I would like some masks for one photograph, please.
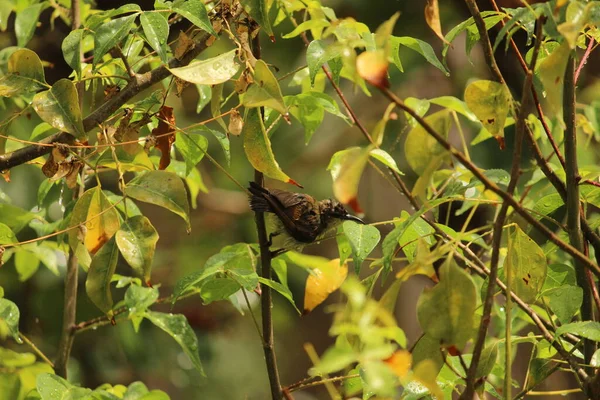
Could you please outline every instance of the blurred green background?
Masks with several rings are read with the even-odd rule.
[[[200,354],[208,378],[200,377],[174,340],[148,322],[144,322],[136,335],[129,321],[84,332],[76,336],[69,372],[70,381],[92,388],[106,382],[113,384],[142,380],[150,389],[163,389],[174,399],[265,399],[269,397],[268,381],[260,341],[249,314],[241,315],[227,302],[203,306],[198,296],[180,301],[171,311],[166,305],[155,308],[161,311],[185,314],[200,340]],[[156,227],[160,236],[154,265],[152,282],[159,283],[161,296],[168,296],[178,279],[200,269],[207,258],[228,244],[256,241],[256,232],[245,194],[206,159],[198,166],[209,193],[198,196],[198,206],[192,213],[192,232],[188,235],[180,218],[157,207],[139,205]],[[282,169],[305,186],[305,192],[319,198],[332,197],[331,178],[326,168],[332,155],[339,150],[365,142],[359,130],[330,115],[326,115],[324,122],[305,147],[303,127],[295,120],[290,126],[282,124],[272,138],[274,151]],[[20,282],[11,259],[0,270],[0,286],[4,287],[6,297],[17,303],[21,311],[20,328],[52,359],[57,347],[62,317],[64,260],[59,278],[43,267],[27,282]],[[390,72],[393,89],[402,97],[426,98],[449,95],[461,98],[467,79],[488,77],[479,49],[473,49],[470,62],[465,55],[463,34],[449,51],[448,60],[451,76],[447,77],[414,52],[403,48],[400,56],[406,72],[401,73],[392,67]],[[286,301],[276,295],[274,309],[276,350],[283,384],[288,385],[304,378],[311,364],[303,348],[304,343],[312,343],[320,354],[331,343],[327,333],[332,320],[325,304],[301,318]],[[373,31],[396,11],[402,12],[393,34],[399,36],[412,36],[431,43],[440,56],[441,43],[427,27],[423,14],[424,1],[391,0],[334,0],[323,3],[335,10],[338,18],[352,17],[368,25]],[[361,181],[359,198],[368,222],[390,220],[409,208],[406,200],[376,171],[368,167]],[[29,47],[51,64],[45,74],[49,83],[68,76],[69,70],[62,58],[60,44],[70,29],[57,19],[54,29],[50,29],[49,15],[46,11]],[[45,179],[38,166],[24,165],[11,170],[11,183],[0,182],[0,196],[25,209],[36,207],[37,186]],[[262,52],[264,60],[278,68],[280,76],[306,63],[304,47],[300,39],[270,41],[262,35]],[[412,346],[420,331],[415,315],[415,303],[426,281],[414,278],[402,287],[397,306],[397,317]],[[364,125],[372,130],[389,103],[375,91],[370,98],[345,81],[341,86]],[[208,110],[196,115],[197,91],[190,85],[179,98],[171,94],[166,104],[174,108],[178,126],[184,126],[209,118]],[[407,182],[411,187],[415,178],[404,161],[402,144],[406,128],[403,117],[389,123],[384,144],[407,175]],[[499,168],[511,162],[492,140],[476,146],[471,154],[475,162],[486,168]],[[253,170],[245,158],[240,138],[232,137],[232,162],[229,172],[244,185],[253,177]],[[441,2],[444,31],[467,18],[462,1]],[[82,273],[76,320],[82,321],[101,315],[85,296]],[[10,126],[9,134],[25,139],[39,122],[34,113],[31,118],[21,118]],[[306,248],[307,253],[337,258],[337,248],[333,240]],[[297,400],[329,398],[322,387],[295,394]],[[0,48],[15,45],[12,15],[8,32],[0,33]],[[212,140],[208,151],[223,165],[224,159],[218,144]],[[123,1],[98,0],[98,8],[105,9],[119,7]],[[281,82],[284,94],[299,93],[299,87],[288,87],[291,78]],[[291,24],[285,22],[276,28],[278,37],[293,30]],[[23,352],[28,349],[6,341],[3,345]],[[106,188],[116,187],[114,177],[105,177]],[[1,120],[16,110],[9,108],[0,111]],[[171,27],[171,39],[175,39],[181,25]],[[151,1],[137,2],[145,9],[153,9]],[[216,46],[201,56],[208,57],[220,51]],[[21,240],[34,236],[33,231],[24,231]],[[7,152],[18,146],[13,142],[7,142]],[[336,292],[327,303],[341,299]],[[268,181],[267,186],[283,187],[277,183]],[[256,306],[259,300],[253,293],[251,300]],[[60,207],[57,203],[54,215],[60,216]],[[468,136],[475,134],[464,124]],[[382,235],[390,229],[382,226]]]

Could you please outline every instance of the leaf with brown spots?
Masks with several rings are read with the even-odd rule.
[[[162,106],[159,111],[159,125],[151,131],[151,135],[156,139],[155,146],[161,152],[161,156],[159,164],[159,170],[165,170],[170,163],[170,149],[175,140],[175,131],[170,127],[175,125],[175,118],[173,114],[173,107]]]

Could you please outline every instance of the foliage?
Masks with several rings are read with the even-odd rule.
[[[583,67],[600,40],[600,1],[555,0],[519,7],[480,12],[474,0],[464,0],[472,16],[448,30],[436,0],[428,0],[425,9],[427,23],[437,38],[433,45],[416,37],[393,35],[402,14],[389,15],[375,30],[314,0],[155,1],[151,10],[132,3],[108,10],[95,9],[92,1],[0,0],[0,29],[7,30],[10,15],[17,45],[0,50],[0,151],[0,169],[8,187],[12,169],[29,163],[39,180],[36,207],[20,207],[0,190],[0,263],[13,265],[21,286],[46,269],[65,278],[64,325],[55,363],[29,339],[17,299],[0,296],[0,399],[168,399],[166,392],[148,389],[142,382],[86,388],[66,379],[68,355],[81,332],[130,321],[137,335],[147,326],[170,335],[197,376],[206,376],[204,347],[186,313],[172,313],[161,304],[175,306],[188,297],[196,306],[219,303],[251,315],[264,348],[273,399],[319,384],[352,397],[373,398],[473,398],[474,393],[510,399],[517,374],[510,367],[528,343],[534,346],[519,394],[523,396],[548,380],[561,364],[578,377],[572,384],[591,398],[600,395],[597,344],[599,338],[597,280],[600,275],[600,185],[597,165],[600,134],[598,98],[578,88]],[[310,178],[294,169],[283,154],[311,154],[281,141],[286,125],[301,126],[306,146],[329,135],[323,127],[326,116],[340,120],[362,135],[361,143],[338,145],[319,170],[331,172],[333,197],[357,213],[365,213],[367,170],[377,171],[395,189],[394,202],[407,200],[413,209],[364,225],[348,220],[321,240],[336,238],[339,257],[321,257],[291,251],[272,259],[262,212],[256,212],[258,244],[231,241],[178,281],[168,297],[158,295],[162,280],[151,277],[161,239],[155,226],[161,209],[195,235],[194,213],[200,192],[206,192],[204,165],[213,165],[245,197],[244,170],[254,170],[256,183],[296,190]],[[340,288],[343,298],[333,307],[332,344],[320,356],[308,345],[312,366],[308,379],[287,386],[279,381],[273,345],[272,291],[279,293],[300,315],[312,312]],[[433,67],[441,81],[458,73],[447,58],[459,34],[466,33],[466,58],[479,42],[484,54],[479,78],[463,83],[460,96],[406,97],[398,83],[416,55]],[[71,26],[60,46],[70,73],[52,82],[46,61],[29,47],[38,32],[38,18],[50,10],[51,24]],[[397,299],[420,274],[428,283],[414,307],[422,334],[412,346],[394,315]],[[302,67],[280,72],[272,63],[263,33],[272,41],[306,44]],[[365,122],[372,115],[349,104],[345,88],[385,104],[377,121]],[[188,125],[178,115],[178,99],[187,89],[199,93],[194,109],[204,119]],[[84,275],[85,296],[100,317],[77,320],[77,273]],[[495,62],[497,56],[513,59],[523,70],[524,82],[513,84]],[[486,144],[497,157],[511,160],[512,166],[493,167],[477,153]],[[25,118],[38,124],[26,138],[16,129]],[[261,294],[262,329],[249,298]],[[521,163],[524,143],[534,158]],[[485,221],[474,227],[470,224],[483,211]],[[523,32],[526,43],[515,43]]]

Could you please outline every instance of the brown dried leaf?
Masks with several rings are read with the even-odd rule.
[[[183,80],[177,77],[175,77],[176,93],[177,97],[181,97],[181,95],[183,91],[189,84],[189,82]]]
[[[181,31],[179,36],[177,42],[174,52],[174,57],[179,61],[184,55],[195,47],[195,42],[184,33],[186,32]]]
[[[235,136],[239,136],[241,134],[243,127],[243,119],[240,114],[237,110],[233,110],[230,114],[230,119],[229,123],[228,128],[229,133]]]
[[[106,100],[108,100],[114,97],[120,92],[120,88],[116,85],[108,85],[104,90],[105,101]]]
[[[427,2],[424,11],[426,21],[429,26],[433,31],[442,41],[448,45],[450,44],[445,38],[442,32],[439,10],[438,0],[427,0]]]
[[[159,124],[156,128],[152,130],[151,135],[156,139],[155,146],[161,152],[161,156],[159,164],[159,170],[165,170],[170,163],[170,149],[175,140],[175,132],[171,127],[171,125],[175,125],[175,118],[173,114],[173,107],[162,106],[159,111]]]

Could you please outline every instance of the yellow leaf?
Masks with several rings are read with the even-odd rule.
[[[352,147],[334,154],[327,169],[330,170],[333,180],[333,191],[335,196],[341,203],[350,205],[355,212],[362,213],[362,210],[359,205],[357,197],[359,183],[364,169],[369,158],[370,147],[363,148],[359,147]]]
[[[306,283],[304,301],[304,312],[305,314],[311,311],[320,304],[333,292],[339,288],[346,278],[348,269],[347,263],[340,264],[339,259],[335,259],[330,261],[327,265],[320,268],[316,268],[312,269]]]
[[[406,350],[398,350],[390,357],[383,361],[391,368],[395,375],[402,379],[407,375],[410,370],[412,363],[412,356],[410,352]]]
[[[510,96],[505,85],[498,82],[486,80],[479,80],[473,82],[467,86],[464,96],[465,101],[468,107],[477,117],[483,125],[499,142],[502,149],[503,147],[503,140],[499,140],[504,137],[504,125],[509,112]]]
[[[434,397],[438,399],[443,399],[444,397],[443,393],[437,383],[437,372],[438,370],[433,360],[427,359],[422,361],[415,367],[413,371],[414,373],[413,378],[427,388]]]
[[[558,116],[562,115],[562,101],[564,77],[567,63],[571,50],[568,43],[565,41],[548,56],[542,60],[536,72],[544,88],[543,95],[547,101],[552,114]]]

